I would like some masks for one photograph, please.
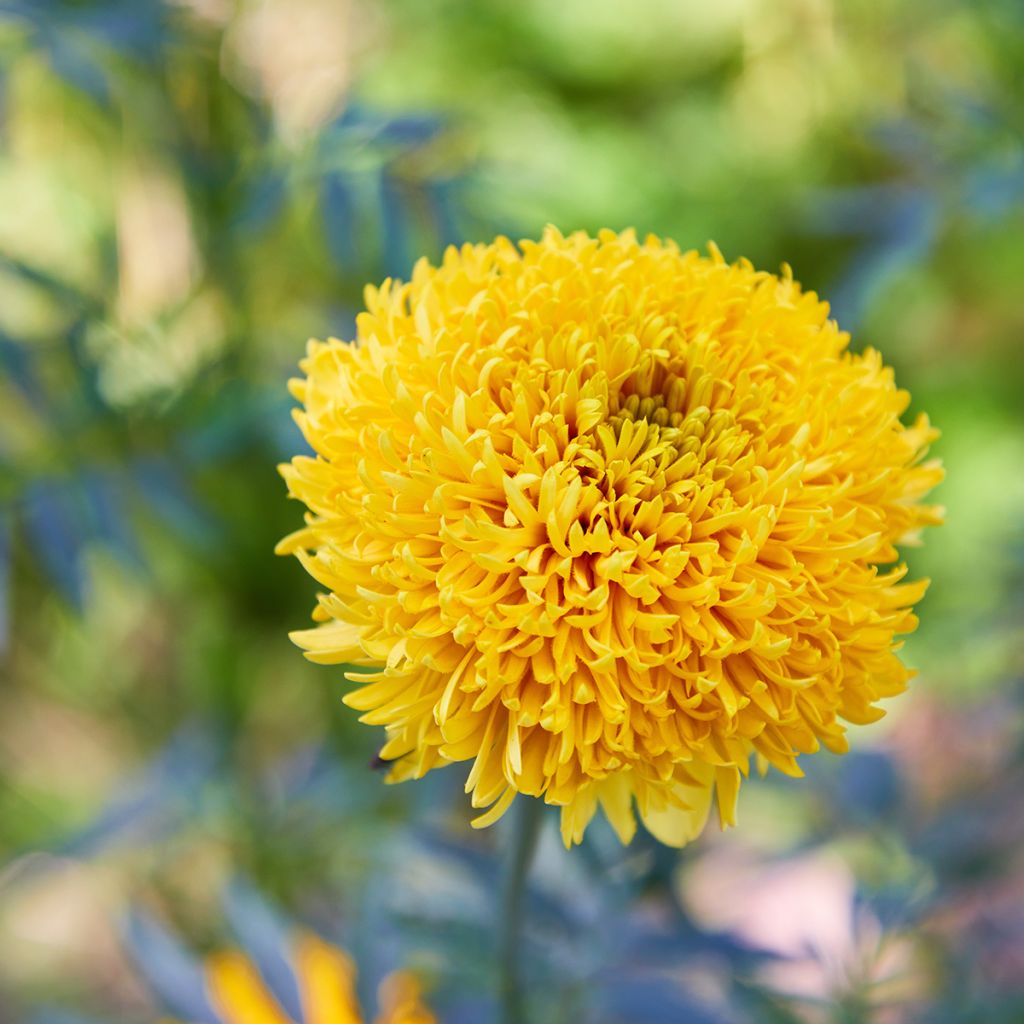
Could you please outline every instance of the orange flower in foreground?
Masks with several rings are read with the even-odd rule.
[[[306,1024],[363,1024],[365,1019],[359,1007],[355,992],[355,967],[348,955],[311,934],[300,934],[293,950],[294,974]],[[210,1001],[223,1024],[294,1024],[275,999],[252,963],[241,951],[227,951],[210,957],[205,966]],[[379,998],[379,1013],[373,1024],[436,1024],[436,1018],[420,1003],[420,987],[412,976],[403,972],[394,972],[382,983]]]
[[[399,781],[449,762],[472,761],[467,788],[488,825],[521,793],[560,807],[565,842],[578,842],[600,803],[624,843],[635,833],[634,805],[652,834],[680,846],[702,831],[715,793],[721,824],[733,824],[739,785],[751,762],[799,776],[798,754],[846,749],[845,725],[880,718],[879,700],[903,691],[911,674],[895,656],[926,582],[908,583],[896,549],[941,515],[919,500],[943,475],[937,463],[921,461],[936,433],[923,415],[908,427],[899,420],[909,401],[875,350],[853,355],[824,303],[790,279],[677,248],[673,243],[603,230],[597,238],[548,230],[541,241],[450,247],[439,268],[420,260],[409,282],[368,289],[354,344],[311,342],[293,393],[303,405],[296,418],[315,453],[282,467],[291,493],[309,508],[305,527],[281,542],[325,589],[313,616],[321,625],[292,635],[314,662],[355,666],[347,677],[360,684],[344,701],[388,732],[381,754]]]

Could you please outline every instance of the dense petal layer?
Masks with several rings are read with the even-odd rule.
[[[281,467],[291,493],[309,508],[305,527],[281,543],[324,588],[314,616],[322,625],[292,636],[316,662],[354,666],[346,702],[388,733],[381,757],[393,762],[392,779],[418,777],[441,763],[472,761],[466,788],[487,825],[521,792],[561,807],[565,842],[577,842],[600,804],[625,843],[634,834],[634,807],[651,833],[678,846],[702,831],[715,791],[720,822],[732,824],[740,781],[752,760],[797,775],[799,754],[846,749],[845,725],[879,718],[878,702],[903,690],[910,675],[897,658],[898,635],[912,630],[924,582],[906,583],[895,545],[911,543],[941,512],[919,501],[942,475],[923,455],[936,434],[923,415],[908,427],[900,421],[910,399],[873,349],[854,355],[823,302],[790,279],[695,253],[634,233],[562,236],[550,228],[541,241],[449,248],[440,267],[418,263],[409,282],[368,289],[354,344],[311,342],[293,392],[302,405],[295,417],[315,453]]]

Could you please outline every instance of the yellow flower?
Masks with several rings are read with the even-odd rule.
[[[845,726],[879,719],[878,700],[903,691],[911,674],[895,656],[927,582],[906,583],[896,549],[941,515],[918,500],[943,476],[937,463],[921,461],[936,433],[922,415],[909,428],[899,421],[910,400],[874,350],[853,355],[824,303],[791,280],[725,261],[714,247],[709,258],[634,232],[562,235],[549,228],[541,240],[449,248],[439,268],[420,260],[410,281],[368,289],[354,344],[311,342],[293,393],[304,406],[295,417],[316,454],[281,467],[291,494],[309,507],[305,528],[281,542],[325,589],[313,616],[321,625],[292,635],[313,662],[356,666],[347,677],[362,685],[343,699],[388,734],[380,757],[392,762],[391,779],[418,778],[439,764],[471,760],[467,785],[482,826],[498,819],[519,792],[560,807],[564,841],[579,842],[599,803],[624,843],[635,833],[634,804],[649,831],[666,843],[682,845],[703,830],[714,792],[722,826],[733,823],[739,785],[751,762],[799,776],[798,754],[846,749]]]
[[[346,954],[310,934],[300,934],[293,950],[295,977],[302,1006],[304,1024],[363,1024],[364,1018],[359,1009],[355,993],[355,968]],[[210,1001],[223,1024],[294,1024],[268,990],[253,964],[240,952],[229,951],[212,956],[204,966]],[[380,992],[380,1011],[373,1024],[436,1024],[435,1017],[422,1006],[418,983],[405,972],[395,972],[383,981]]]

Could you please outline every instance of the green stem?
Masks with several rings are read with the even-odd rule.
[[[525,885],[539,834],[544,805],[541,799],[520,795],[513,810],[516,814],[513,839],[506,861],[501,901],[500,946],[501,1024],[527,1024],[521,972],[521,938],[525,909]]]

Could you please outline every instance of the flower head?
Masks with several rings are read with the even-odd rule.
[[[447,762],[473,761],[466,788],[488,825],[521,793],[560,806],[564,841],[579,841],[599,803],[625,843],[635,831],[634,806],[655,837],[679,846],[701,832],[715,794],[721,824],[733,823],[739,784],[752,762],[799,776],[798,755],[846,748],[845,725],[880,718],[879,700],[904,690],[910,674],[897,658],[897,637],[917,625],[911,607],[927,584],[906,582],[896,549],[941,515],[918,500],[941,478],[941,468],[922,458],[935,433],[922,415],[909,428],[899,421],[910,400],[874,350],[853,354],[825,304],[792,280],[723,261],[629,232],[563,236],[550,228],[540,241],[451,247],[438,268],[420,260],[409,281],[368,289],[354,344],[311,342],[293,393],[303,405],[296,418],[315,454],[281,467],[291,493],[309,508],[305,527],[281,542],[325,589],[313,616],[321,625],[292,635],[313,662],[354,666],[347,677],[361,685],[343,699],[388,734],[381,753],[396,780],[419,776]]]

